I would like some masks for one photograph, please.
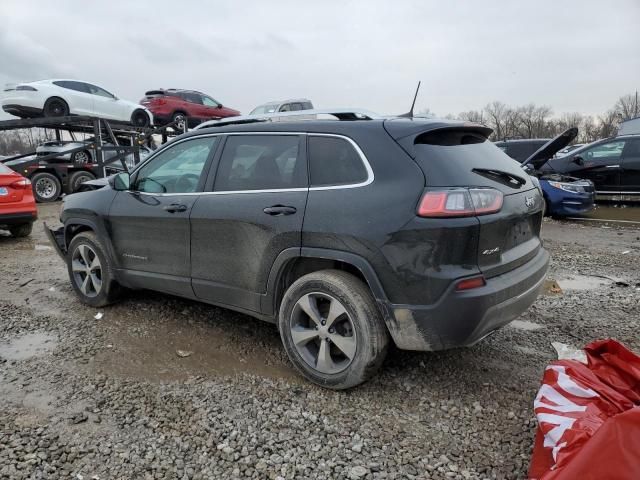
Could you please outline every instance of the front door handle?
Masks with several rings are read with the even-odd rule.
[[[163,209],[168,212],[171,213],[179,212],[183,212],[187,210],[187,206],[183,204],[169,204],[171,205],[164,206]]]
[[[297,211],[296,207],[279,205],[275,205],[270,207],[264,208],[264,213],[270,215],[274,216],[291,215],[296,213]]]

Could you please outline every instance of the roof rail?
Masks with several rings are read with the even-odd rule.
[[[228,125],[273,121],[274,118],[281,118],[285,119],[289,117],[302,116],[330,115],[341,121],[370,120],[384,118],[376,114],[367,110],[346,108],[340,109],[316,109],[274,113],[266,114],[259,114],[230,117],[218,120],[211,120],[198,125],[195,129],[225,126]]]

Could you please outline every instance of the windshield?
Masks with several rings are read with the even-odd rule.
[[[277,110],[278,105],[276,104],[269,104],[265,105],[262,105],[254,109],[250,114],[258,114],[271,113],[275,113]]]

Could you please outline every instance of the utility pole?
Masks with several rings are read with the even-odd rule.
[[[634,118],[637,118],[638,116],[638,90],[636,90],[635,95],[635,105],[634,114]]]

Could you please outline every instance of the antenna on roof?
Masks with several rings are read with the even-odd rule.
[[[413,118],[414,114],[414,108],[416,101],[418,93],[421,83],[419,80],[416,90],[410,111],[404,114],[399,115],[399,117],[408,118]]]

